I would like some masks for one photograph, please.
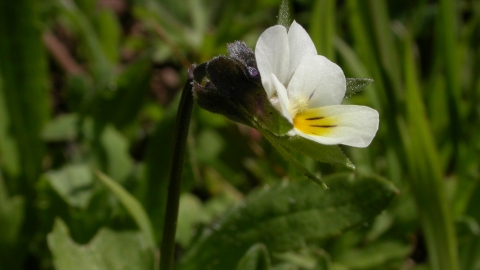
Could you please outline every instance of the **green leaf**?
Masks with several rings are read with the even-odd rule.
[[[130,155],[129,150],[129,143],[127,139],[112,125],[107,125],[104,129],[100,137],[100,140],[106,155],[107,167],[108,174],[118,181],[124,182],[131,172],[133,167],[133,161]]]
[[[145,168],[146,176],[144,206],[148,213],[155,230],[160,239],[163,230],[164,219],[166,207],[167,190],[169,181],[169,175],[167,172],[170,170],[171,158],[173,154],[172,144],[174,127],[180,94],[176,99],[170,104],[161,120],[158,122],[154,132],[147,144],[145,156]],[[186,158],[184,166],[184,175],[193,174],[192,167],[188,165],[189,158]],[[183,185],[189,182],[183,181]]]
[[[78,129],[77,125],[79,120],[78,116],[75,114],[64,114],[66,115],[61,115],[50,121],[46,124],[42,131],[41,136],[43,140],[50,142],[54,142],[71,140],[75,139],[77,135]]]
[[[338,146],[334,145],[323,145],[299,136],[277,136],[266,130],[259,128],[259,129],[265,137],[276,149],[280,154],[298,170],[308,178],[325,188],[327,188],[326,184],[306,168],[302,163],[298,161],[294,153],[299,153],[318,161],[347,167],[351,169],[355,169],[355,167]]]
[[[309,250],[305,248],[305,249],[300,250],[295,252],[287,251],[288,252],[278,253],[274,254],[274,258],[283,262],[285,262],[289,264],[294,265],[301,269],[318,269],[320,270],[321,265],[317,265],[317,259],[314,255],[312,250]]]
[[[123,128],[131,124],[137,117],[141,109],[150,86],[152,71],[151,54],[147,52],[142,55],[139,59],[129,65],[116,79],[116,81],[110,84],[108,92],[102,95],[98,95],[93,109],[94,117],[97,121],[108,123],[113,123],[119,129]]]
[[[18,177],[21,171],[20,167],[21,165],[20,161],[19,150],[17,146],[14,134],[11,134],[11,123],[14,118],[10,117],[8,109],[6,102],[5,90],[3,87],[3,81],[0,73],[0,156],[9,157],[2,159],[1,164],[2,168],[6,174],[14,178]]]
[[[0,174],[0,243],[5,244],[11,244],[16,242],[21,229],[24,218],[24,214],[25,210],[23,197],[19,196],[15,196],[11,197],[8,196],[7,188],[5,184],[2,176]]]
[[[116,232],[106,228],[102,228],[92,240],[87,245],[78,245],[70,237],[67,225],[61,219],[56,219],[52,230],[47,237],[48,246],[53,256],[53,263],[56,270],[105,269],[126,270],[135,269],[144,270],[149,270],[153,268],[153,254],[149,248],[143,234],[138,232]]]
[[[372,80],[374,79],[364,78],[347,78],[347,83],[345,96],[348,97],[349,97],[360,92],[361,91],[367,86],[374,81]]]
[[[258,243],[249,248],[245,254],[241,259],[237,265],[235,270],[269,270],[271,265],[270,260],[267,249],[264,244]]]
[[[55,191],[70,205],[82,209],[86,208],[93,194],[93,174],[90,168],[85,165],[67,165],[58,170],[47,172],[44,176],[49,182]]]
[[[421,222],[425,236],[426,243],[429,253],[429,261],[432,268],[436,270],[445,269],[454,270],[459,268],[456,232],[454,226],[454,220],[446,192],[446,183],[444,177],[444,169],[439,159],[439,152],[436,146],[435,137],[431,129],[430,123],[426,115],[426,111],[418,81],[417,68],[414,61],[412,36],[407,35],[405,39],[405,55],[404,59],[406,99],[407,99],[406,108],[409,139],[405,139],[406,150],[411,177],[410,182],[416,200]]]
[[[119,59],[119,55],[121,32],[121,27],[116,15],[112,10],[108,9],[102,9],[98,11],[96,27],[101,45],[102,45],[103,52],[112,64],[117,64]]]
[[[179,206],[177,226],[176,241],[185,247],[189,244],[191,240],[194,235],[196,225],[201,222],[205,223],[208,219],[208,215],[204,211],[202,203],[197,197],[189,193],[186,193],[181,196]]]
[[[337,12],[336,9],[337,5],[336,0],[316,0],[313,4],[311,11],[310,18],[309,27],[308,31],[317,49],[318,54],[326,57],[331,61],[335,62],[335,46],[334,41],[336,34],[336,16]]]
[[[268,133],[264,134],[265,138],[271,143],[284,159],[286,160],[292,165],[301,173],[309,179],[323,187],[324,189],[328,189],[327,185],[321,180],[307,169],[302,163],[298,161],[296,156],[293,154],[296,152],[290,152],[288,148],[280,143],[275,137],[270,135]]]
[[[116,182],[104,174],[97,171],[96,174],[98,178],[118,199],[136,223],[139,228],[145,236],[148,244],[152,251],[155,250],[156,244],[155,236],[152,228],[151,223],[145,211],[140,203],[120,185]]]
[[[27,191],[38,178],[42,168],[42,163],[45,147],[39,136],[42,128],[50,116],[48,64],[44,46],[42,46],[41,31],[38,13],[40,2],[34,2],[26,0],[19,1],[0,1],[0,75],[3,81],[2,94],[10,119],[8,123],[8,131],[15,140],[21,164],[20,172],[22,181],[17,181],[14,191],[22,184]],[[9,151],[15,151],[12,144]]]
[[[324,145],[304,138],[299,136],[287,137],[289,136],[280,136],[276,139],[292,150],[296,151],[311,158],[320,162],[329,163],[335,165],[341,165],[354,170],[355,168],[354,164],[348,159],[342,151],[339,146],[335,145]]]
[[[351,269],[385,269],[386,264],[395,262],[399,263],[399,267],[404,264],[405,260],[412,251],[411,245],[402,244],[398,242],[381,242],[357,249],[352,249],[337,257],[335,261]]]
[[[271,187],[266,187],[251,194],[241,203],[229,211],[214,224],[205,230],[194,245],[187,252],[180,262],[179,269],[185,270],[202,268],[211,270],[222,269],[233,269],[248,248],[257,243],[263,243],[271,253],[276,253],[299,249],[310,242],[338,235],[371,219],[386,207],[396,193],[395,188],[389,183],[377,177],[356,177],[352,174],[339,174],[323,179],[330,186],[330,190],[324,190],[319,186],[307,181],[284,182]]]
[[[62,15],[63,15],[66,20],[72,27],[71,29],[74,30],[79,37],[80,45],[87,58],[89,69],[94,77],[94,81],[98,84],[100,89],[104,89],[113,79],[113,66],[110,62],[106,54],[104,53],[102,44],[94,27],[89,19],[83,11],[77,7],[75,1],[59,1]]]

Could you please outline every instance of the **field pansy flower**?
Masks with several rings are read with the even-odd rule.
[[[297,135],[325,145],[341,144],[358,147],[365,147],[370,144],[378,129],[379,121],[378,111],[365,106],[347,105],[340,105],[346,90],[346,78],[341,68],[323,56],[317,54],[315,46],[305,29],[294,21],[288,31],[284,26],[278,25],[269,28],[262,33],[256,44],[255,55],[262,84],[271,103],[292,123],[294,128],[287,134],[291,136]]]

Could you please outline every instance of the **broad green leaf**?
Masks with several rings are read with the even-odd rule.
[[[97,171],[96,174],[98,178],[118,199],[136,223],[140,230],[145,236],[150,249],[153,251],[156,246],[156,242],[154,232],[147,214],[140,203],[120,185],[106,175],[102,173]]]
[[[271,265],[270,260],[267,249],[264,244],[259,243],[254,245],[248,249],[244,256],[242,257],[236,267],[236,270],[269,270]]]
[[[82,245],[76,244],[69,235],[69,230],[66,224],[60,219],[56,219],[52,230],[47,237],[48,246],[53,256],[53,264],[57,270],[111,269],[120,270],[128,270],[132,269],[147,270],[153,269],[153,254],[148,246],[148,242],[140,232],[116,232],[106,228],[102,228],[92,240],[88,244]]]
[[[87,165],[82,165],[67,165],[58,170],[51,171],[47,172],[44,176],[49,182],[55,191],[70,205],[82,209],[86,208],[93,194],[93,173]]]
[[[351,269],[385,269],[385,266],[396,262],[400,268],[404,264],[405,260],[413,250],[410,245],[403,244],[399,242],[381,242],[356,249],[352,249],[341,255],[336,258],[335,263],[339,263]]]
[[[195,226],[202,222],[205,223],[208,219],[208,214],[204,211],[202,203],[197,197],[189,193],[181,195],[179,207],[177,226],[176,241],[185,247],[189,244],[195,232]]]
[[[347,97],[349,97],[361,91],[367,86],[374,81],[372,80],[374,79],[364,78],[347,78],[347,87],[345,95]]]
[[[377,177],[356,177],[352,174],[339,174],[322,179],[331,189],[325,190],[309,181],[284,182],[274,186],[258,190],[247,197],[245,201],[230,210],[214,224],[205,230],[194,245],[189,249],[180,262],[179,269],[186,270],[202,268],[211,270],[222,269],[233,269],[248,248],[257,243],[263,243],[271,253],[284,252],[299,249],[311,241],[316,241],[337,235],[370,220],[386,207],[395,194],[396,190],[391,184]]]
[[[130,155],[129,150],[129,143],[127,139],[112,125],[107,125],[104,129],[100,137],[101,143],[105,152],[107,169],[109,175],[116,180],[120,182],[124,182],[131,172],[133,167],[133,161]]]
[[[50,142],[64,141],[71,140],[75,139],[77,135],[78,129],[77,125],[79,120],[78,116],[75,114],[64,114],[66,115],[61,115],[57,117],[46,124],[42,131],[41,136],[43,140]]]
[[[12,244],[16,242],[21,229],[24,218],[24,201],[23,197],[19,196],[15,196],[9,197],[6,186],[3,179],[2,175],[0,173],[0,243],[5,244]]]
[[[275,259],[280,260],[289,264],[294,265],[300,268],[301,269],[318,269],[317,264],[317,258],[307,250],[301,250],[297,252],[295,252],[289,251],[281,253],[277,253],[273,255]]]

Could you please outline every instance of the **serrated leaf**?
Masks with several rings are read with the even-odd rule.
[[[270,260],[267,249],[264,244],[258,243],[249,248],[245,254],[241,259],[237,265],[236,270],[270,270]]]
[[[99,180],[115,195],[131,216],[136,223],[139,228],[144,234],[147,240],[149,246],[153,251],[156,247],[155,243],[156,243],[154,232],[150,221],[147,214],[138,200],[125,190],[123,187],[103,173],[97,171],[96,174]]]
[[[52,252],[55,269],[60,270],[106,269],[127,270],[131,269],[148,270],[153,269],[153,253],[149,249],[143,234],[139,232],[115,232],[109,229],[102,228],[93,239],[87,245],[81,245],[77,244],[70,238],[68,228],[62,220],[56,218],[53,230],[47,235],[47,240],[50,251]]]
[[[389,183],[379,177],[361,177],[357,178],[352,174],[339,174],[323,179],[330,189],[326,190],[308,181],[283,182],[270,188],[266,187],[251,194],[246,199],[221,217],[218,222],[205,230],[194,245],[187,252],[180,262],[179,269],[185,270],[196,269],[218,270],[223,269],[233,269],[237,263],[250,246],[256,243],[263,243],[271,253],[276,253],[299,249],[310,241],[316,241],[337,235],[362,223],[371,219],[386,207],[395,194],[395,188]]]
[[[67,165],[58,170],[51,171],[47,172],[44,176],[56,192],[70,205],[82,209],[86,208],[93,194],[93,174],[90,168],[86,165],[80,165]]]
[[[374,79],[366,78],[347,78],[346,81],[347,83],[345,97],[349,97],[360,92],[367,86],[374,81],[372,80]]]

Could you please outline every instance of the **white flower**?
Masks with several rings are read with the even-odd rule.
[[[294,21],[288,32],[284,26],[277,25],[269,28],[263,32],[256,44],[255,55],[263,86],[272,104],[295,126],[288,134],[292,136],[297,135],[325,145],[343,144],[358,147],[365,147],[370,144],[378,129],[379,121],[379,116],[377,111],[368,107],[351,105],[340,105],[346,90],[346,81],[344,73],[340,67],[323,56],[317,54],[315,46],[305,29]]]

